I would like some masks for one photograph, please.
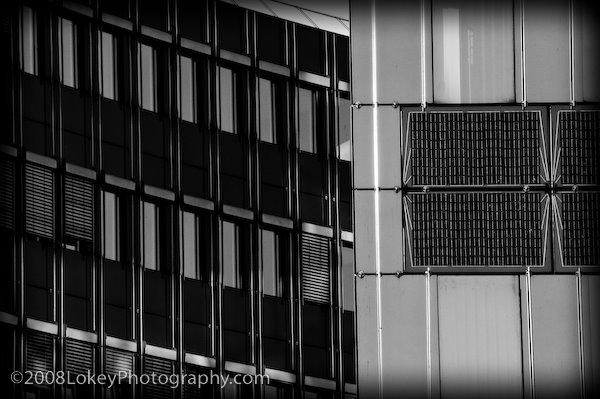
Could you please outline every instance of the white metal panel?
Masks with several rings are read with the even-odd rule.
[[[376,278],[372,276],[367,276],[361,279],[356,278],[357,318],[357,339],[358,345],[357,352],[359,397],[371,398],[377,396],[379,377],[379,358],[377,324],[377,295]]]

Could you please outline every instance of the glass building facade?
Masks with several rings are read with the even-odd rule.
[[[37,1],[2,4],[0,43],[10,73],[3,74],[0,161],[0,244],[2,248],[0,330],[2,334],[2,384],[17,398],[221,397],[310,398],[349,397],[356,393],[355,317],[351,171],[349,37],[221,1],[151,0],[83,1]],[[73,375],[91,373],[178,374],[269,375],[269,382],[237,386],[180,386],[120,384],[111,388],[99,385],[9,384],[10,371],[70,371]]]

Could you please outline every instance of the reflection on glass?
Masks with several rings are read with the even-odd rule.
[[[99,57],[101,61],[101,88],[103,97],[115,100],[117,96],[116,63],[116,38],[111,34],[102,31],[101,36],[101,44]]]
[[[219,80],[220,78],[220,100],[221,122],[221,130],[232,133],[237,133],[237,128],[236,102],[235,104],[236,96],[235,74],[231,69],[220,67]]]
[[[180,92],[179,105],[182,119],[194,123],[197,121],[196,108],[196,71],[194,62],[189,57],[180,56]]]
[[[513,2],[509,0],[489,2],[474,2],[467,0],[459,0],[441,1],[433,1],[433,68],[435,101],[439,103],[476,103],[509,102],[514,101],[514,61]]]
[[[354,311],[355,307],[354,298],[354,267],[353,248],[346,246],[342,246],[342,271],[343,309],[345,310]]]
[[[60,18],[59,23],[60,30],[59,33],[59,51],[60,55],[59,60],[59,66],[61,82],[63,84],[75,88],[77,87],[77,58],[76,27],[71,20]]]
[[[158,259],[159,247],[158,243],[159,233],[159,226],[158,207],[151,203],[143,202],[142,213],[142,224],[143,232],[142,230],[143,244],[143,264],[146,269],[154,270],[158,270]]]
[[[156,103],[157,105],[156,96],[157,85],[156,78],[156,50],[148,45],[142,44],[140,46],[140,95],[142,109],[143,108],[150,111],[157,111]]]
[[[184,275],[186,278],[199,279],[198,261],[199,259],[197,242],[198,244],[198,219],[193,213],[187,212],[183,212],[183,251],[184,271]]]
[[[223,271],[223,285],[234,288],[241,288],[240,270],[239,247],[239,227],[233,223],[224,221],[222,225],[222,249]]]
[[[275,119],[276,114],[274,100],[275,87],[274,83],[266,79],[260,78],[259,81],[260,121],[260,140],[264,142],[275,143],[275,137],[274,133]]]
[[[104,250],[105,258],[110,260],[119,261],[119,220],[120,216],[119,213],[119,206],[117,197],[115,194],[108,192],[104,192]]]
[[[351,100],[341,97],[339,99],[339,134],[338,157],[339,159],[351,162],[352,152],[351,133],[350,129],[351,113]]]
[[[281,297],[283,293],[282,280],[280,273],[279,254],[279,238],[277,234],[268,230],[262,230],[262,253],[263,275],[263,293],[266,295]]]
[[[316,104],[315,93],[311,90],[299,88],[299,146],[300,150],[309,152],[316,153]]]
[[[21,37],[21,44],[22,70],[27,73],[37,75],[37,39],[36,20],[34,11],[28,7],[23,7],[22,10]]]

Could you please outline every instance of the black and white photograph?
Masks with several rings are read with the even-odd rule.
[[[0,3],[0,52],[5,58],[0,93],[0,397],[23,399],[371,399],[590,399],[600,397],[600,2],[575,0],[8,0]]]

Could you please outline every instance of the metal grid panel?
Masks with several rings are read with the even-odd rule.
[[[25,220],[26,230],[31,233],[51,238],[53,237],[54,227],[54,176],[52,171],[38,166],[27,164],[25,168]]]
[[[542,143],[542,127],[539,111],[527,111],[525,112],[414,112],[409,115],[408,128],[410,152],[409,157],[408,183],[414,185],[487,185],[491,184],[506,185],[537,184],[542,182],[541,172],[543,167],[543,161],[539,154]]]
[[[169,360],[148,356],[146,356],[144,364],[144,374],[156,374],[155,381],[165,381],[159,379],[159,375],[163,375],[170,376],[173,372],[173,363]],[[158,399],[172,397],[174,390],[170,388],[170,384],[148,384],[144,386],[144,398],[154,398]]]
[[[558,127],[561,169],[558,182],[564,184],[600,184],[600,111],[563,111],[558,113]]]
[[[330,246],[328,238],[304,233],[302,236],[302,252],[301,256],[302,270],[302,287],[303,299],[321,303],[329,303],[330,299],[329,287],[330,285]]]
[[[105,357],[106,355],[105,366],[106,372],[110,374],[117,374],[120,372],[134,372],[134,355],[128,352],[121,351],[114,349],[110,348],[106,348]]]
[[[14,218],[15,184],[15,167],[14,163],[6,159],[0,158],[0,226],[12,229],[14,228]]]
[[[93,222],[94,204],[93,185],[83,180],[67,176],[65,179],[65,233],[70,236],[90,241],[93,239]]]
[[[85,374],[89,371],[93,372],[94,366],[94,349],[92,345],[83,342],[71,340],[66,340],[66,370],[79,374]]]
[[[405,202],[408,222],[408,254],[411,258],[411,265],[415,267],[443,266],[504,267],[543,266],[545,262],[545,232],[547,228],[547,210],[545,206],[547,195],[536,193],[432,193],[430,194],[409,194]]]
[[[52,335],[36,332],[29,332],[26,337],[26,348],[25,361],[27,370],[44,372],[53,371],[54,367],[54,347],[53,343],[54,339]]]
[[[562,263],[566,266],[600,266],[600,193],[596,192],[582,192],[574,194],[564,194],[561,196],[562,210],[559,221],[562,221],[562,237],[560,247],[562,251]]]

